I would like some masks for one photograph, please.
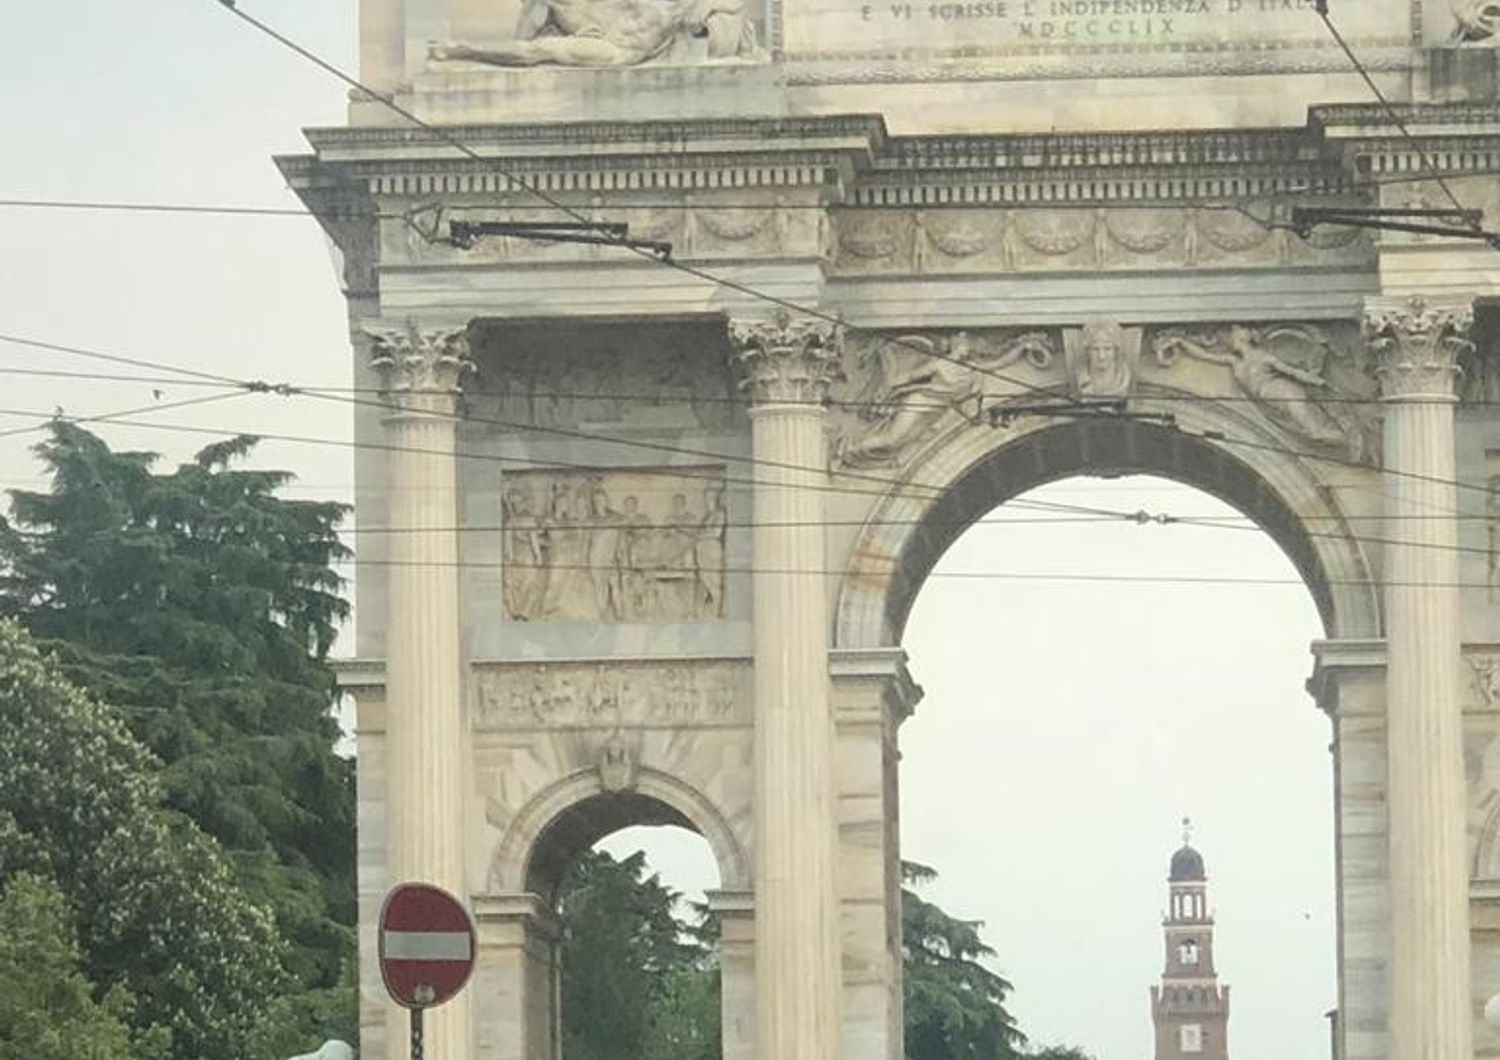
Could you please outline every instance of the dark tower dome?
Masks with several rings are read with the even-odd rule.
[[[1205,865],[1201,854],[1189,845],[1185,845],[1173,854],[1170,865],[1169,882],[1206,881]]]

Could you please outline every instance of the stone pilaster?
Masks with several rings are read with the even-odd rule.
[[[459,597],[457,466],[457,406],[460,380],[471,367],[466,329],[370,326],[365,329],[372,340],[372,363],[381,372],[386,401],[391,530],[387,630],[387,862],[391,882],[422,881],[439,885],[466,903],[469,899],[463,852],[467,751]],[[431,1060],[468,1060],[471,1054],[468,993],[427,1014],[427,1057]],[[390,1060],[407,1060],[405,1027],[387,1035]]]
[[[1469,347],[1470,309],[1411,300],[1367,306],[1366,329],[1383,389],[1386,509],[1390,517],[1386,553],[1387,704],[1391,958],[1387,1056],[1394,1060],[1469,1060],[1472,1056],[1465,775],[1459,690],[1460,650],[1457,544],[1456,513],[1454,411],[1458,359]]]
[[[824,400],[838,365],[839,331],[827,322],[781,318],[734,322],[730,328],[743,389],[750,395],[755,469],[753,563],[755,678],[755,936],[756,1056],[763,1060],[829,1060],[840,1056],[840,934],[836,879],[837,824],[834,787],[834,735],[828,668],[828,618],[823,527],[827,464]]]

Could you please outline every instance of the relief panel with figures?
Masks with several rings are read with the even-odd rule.
[[[487,728],[568,726],[573,727],[646,726],[692,722],[721,724],[748,720],[752,678],[750,662],[734,660],[695,660],[691,661],[580,663],[546,663],[480,667],[475,674],[476,727]]]
[[[503,596],[507,617],[517,622],[681,622],[724,618],[727,586],[725,554],[728,520],[723,467],[516,472],[507,474],[503,484],[504,536]]]

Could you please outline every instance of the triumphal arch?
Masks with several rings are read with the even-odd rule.
[[[480,929],[478,975],[464,999],[433,1013],[428,1054],[446,1060],[553,1060],[559,1051],[553,894],[570,859],[619,826],[671,822],[701,833],[719,860],[725,1057],[731,1060],[893,1060],[901,1055],[896,732],[920,696],[900,647],[909,605],[944,548],[980,514],[1029,487],[1075,473],[1155,472],[1203,488],[1251,515],[1293,559],[1324,619],[1309,690],[1331,720],[1336,783],[1341,1055],[1351,1060],[1446,1060],[1500,1056],[1500,1036],[1479,1015],[1500,986],[1500,254],[1481,234],[1500,228],[1499,7],[1491,0],[1328,0],[1330,27],[1309,0],[362,0],[360,78],[345,127],[310,129],[311,153],[279,164],[340,249],[360,401],[357,514],[360,537],[358,650],[343,679],[358,701],[364,1056],[405,1057],[404,1026],[384,1004],[374,968],[373,915],[392,880],[429,879],[469,901]],[[1379,102],[1340,39],[1391,104]]]

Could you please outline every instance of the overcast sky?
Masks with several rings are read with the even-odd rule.
[[[1001,969],[1017,986],[1013,1009],[1036,1040],[1078,1042],[1105,1060],[1149,1060],[1151,1050],[1146,988],[1160,973],[1165,870],[1184,812],[1196,818],[1219,922],[1219,969],[1236,990],[1231,1032],[1235,1060],[1326,1058],[1324,1011],[1334,1004],[1331,785],[1327,724],[1302,690],[1318,622],[1301,587],[1011,584],[934,577],[920,595],[905,643],[926,698],[902,733],[904,853],[942,873],[929,895],[956,914],[984,920]],[[303,149],[299,127],[341,121],[344,95],[334,82],[245,30],[212,0],[10,4],[0,57],[5,154],[0,197],[292,205],[269,156]],[[312,221],[0,210],[0,333],[116,351],[238,377],[347,386],[349,366],[344,315],[326,242]],[[938,571],[1001,569],[1293,577],[1291,566],[1260,533],[1117,524],[1073,527],[980,526],[958,541]],[[34,425],[15,410],[94,414],[213,393],[183,386],[0,378],[0,433]],[[141,417],[166,425],[348,439],[348,417],[328,407],[271,397],[236,397],[220,403]],[[337,62],[353,61],[354,4],[301,0],[241,0]],[[1192,513],[1221,512],[1217,503],[1177,486],[1136,479],[1108,483],[1072,480],[1036,494],[1050,499]],[[267,442],[263,461],[298,471],[301,491],[348,497],[350,454],[339,447]],[[100,426],[112,443],[186,456],[211,434]],[[694,845],[656,844],[669,880],[690,891],[711,884],[712,869]],[[35,485],[34,434],[0,436],[0,485]],[[0,365],[97,371],[101,365],[0,343]]]

